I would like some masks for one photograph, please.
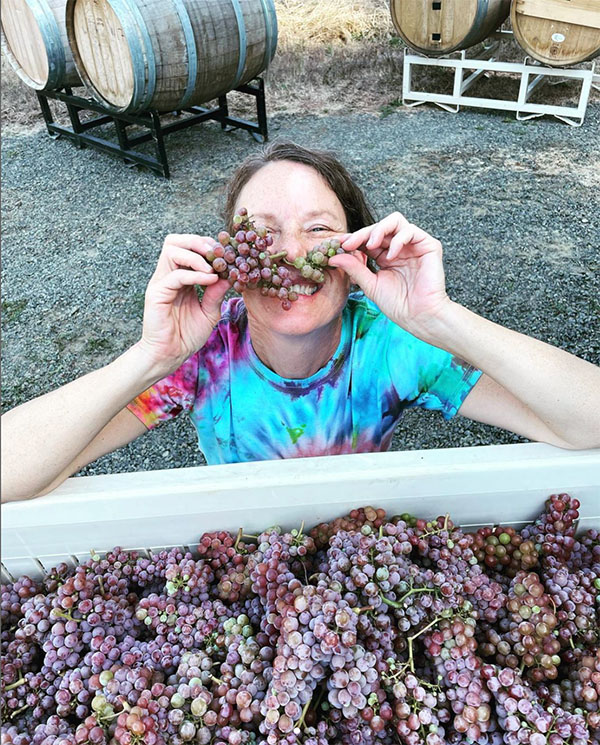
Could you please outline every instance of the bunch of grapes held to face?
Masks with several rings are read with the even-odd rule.
[[[224,230],[219,233],[217,245],[207,253],[206,258],[221,279],[226,279],[237,293],[250,289],[258,289],[262,295],[280,299],[284,310],[290,310],[293,302],[299,298],[290,272],[286,265],[293,266],[307,283],[319,285],[325,281],[324,267],[328,265],[329,258],[344,252],[338,239],[329,239],[316,246],[304,257],[298,257],[292,262],[287,261],[287,251],[275,253],[270,250],[273,244],[273,239],[264,226],[255,226],[244,207],[240,209],[233,219],[233,224],[236,231],[233,235]]]

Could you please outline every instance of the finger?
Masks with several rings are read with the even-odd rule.
[[[347,238],[342,241],[342,247],[347,251],[355,250],[365,245],[366,245],[374,226],[370,225],[360,229],[351,234]]]
[[[225,295],[231,287],[227,280],[219,279],[218,282],[212,284],[206,287],[202,297],[202,306],[205,312],[209,315],[220,317],[220,312],[221,304]]]
[[[346,232],[348,233],[338,233],[333,236],[335,238],[341,242],[339,243],[342,243],[352,236],[354,234]]]
[[[350,253],[340,254],[333,257],[329,260],[329,265],[335,267],[342,269],[350,278],[354,283],[360,286],[367,296],[371,296],[374,290],[376,279],[376,275],[367,268],[363,259],[362,261],[356,256]]]
[[[373,229],[365,246],[367,250],[382,247],[388,247],[390,236],[394,236],[401,228],[409,222],[405,218],[400,212],[395,212],[385,218],[376,224]]]
[[[217,241],[209,236],[201,236],[193,234],[170,234],[166,236],[163,246],[172,245],[191,250],[204,254],[210,249],[217,245]]]
[[[169,245],[164,248],[164,252],[170,264],[175,268],[187,268],[209,273],[212,271],[212,267],[201,255],[190,250],[173,245]]]
[[[157,281],[153,282],[151,281],[148,287],[149,295],[159,302],[168,303],[174,302],[182,288],[194,285],[206,286],[214,284],[219,281],[219,277],[214,273],[209,273],[182,269],[178,269],[171,272]]]
[[[442,247],[439,241],[414,224],[408,223],[395,235],[390,244],[386,257],[390,262],[396,258],[408,255],[412,257],[417,257]]]

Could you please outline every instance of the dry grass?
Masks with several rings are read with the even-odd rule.
[[[341,42],[347,43],[353,40],[379,40],[392,32],[392,23],[388,5],[383,0],[365,0],[361,3],[354,0],[342,0],[326,2],[319,0],[275,0],[279,30],[279,52],[294,51],[300,48],[312,48],[323,45]]]
[[[401,104],[403,46],[393,26],[387,0],[275,0],[279,29],[277,53],[267,74],[267,109],[270,115],[285,113],[307,113],[322,115],[350,112],[389,112]],[[2,124],[9,129],[29,128],[43,123],[35,93],[21,82],[3,56],[2,61]],[[450,71],[431,69],[416,72],[413,81],[417,88],[451,93],[452,79]],[[569,85],[544,88],[545,101],[559,105],[572,104],[579,91],[577,82]],[[489,85],[490,95],[515,98],[515,77],[497,80]],[[515,43],[504,43],[503,60],[522,60],[524,55]],[[241,115],[250,113],[243,96],[233,96],[232,104]],[[62,120],[60,108],[56,106],[57,119]],[[596,91],[590,99],[599,100],[600,96]]]

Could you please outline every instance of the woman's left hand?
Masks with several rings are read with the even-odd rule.
[[[450,301],[446,293],[441,243],[405,218],[402,214],[395,212],[375,224],[365,227],[342,239],[342,246],[347,253],[337,255],[329,260],[330,265],[343,269],[373,302],[393,321],[410,332],[422,338],[426,336],[429,323],[440,315]],[[376,274],[366,266],[365,255],[375,260],[380,269]]]

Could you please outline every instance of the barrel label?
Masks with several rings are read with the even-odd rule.
[[[552,41],[556,43],[560,43],[564,42],[566,37],[563,34],[559,33],[554,33],[551,38],[552,38]]]

